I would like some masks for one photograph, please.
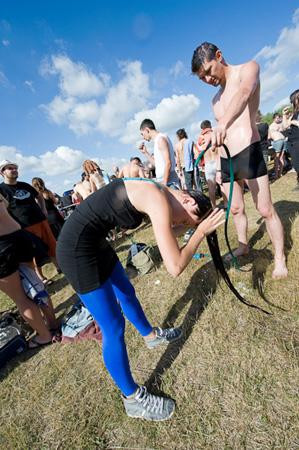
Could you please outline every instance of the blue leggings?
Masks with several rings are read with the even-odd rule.
[[[111,275],[102,286],[94,290],[84,294],[79,294],[79,296],[86,307],[97,322],[102,332],[102,345],[103,359],[106,367],[114,381],[125,396],[129,396],[135,392],[138,386],[133,379],[131,372],[124,338],[125,330],[125,320],[123,314],[132,323],[142,336],[146,336],[152,332],[152,327],[148,321],[136,296],[134,288],[130,282],[120,262],[117,262]]]

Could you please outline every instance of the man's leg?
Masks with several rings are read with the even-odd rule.
[[[213,179],[208,179],[207,182],[209,194],[209,197],[211,201],[212,207],[215,208],[216,206],[216,181],[212,180]]]
[[[284,247],[284,236],[282,224],[278,215],[272,203],[268,177],[269,176],[265,175],[256,179],[248,180],[248,184],[257,209],[261,215],[265,220],[267,230],[274,248],[274,269],[272,275],[272,277],[277,279],[286,277],[288,273],[285,260]]]
[[[248,253],[247,232],[248,225],[247,221],[247,217],[245,213],[245,208],[243,194],[243,181],[235,181],[234,184],[233,194],[231,206],[231,212],[233,216],[234,223],[237,231],[239,246],[233,253],[237,257]],[[223,190],[226,198],[229,198],[230,183],[223,183]]]

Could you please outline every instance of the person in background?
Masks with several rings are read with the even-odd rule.
[[[286,131],[286,135],[288,139],[288,147],[291,155],[293,168],[296,170],[297,176],[297,184],[294,189],[299,192],[299,88],[290,94],[290,102],[293,108],[293,112],[290,120],[288,129]]]
[[[88,177],[91,189],[91,192],[94,192],[106,185],[103,175],[103,173],[97,163],[91,160],[85,160],[83,164],[83,169],[85,173]]]
[[[118,178],[145,178],[144,168],[141,161],[139,157],[131,157],[129,163],[122,167],[123,168],[119,171]]]
[[[260,137],[260,143],[265,163],[267,164],[268,160],[268,148],[269,144],[268,137],[269,126],[266,122],[262,122],[262,115],[260,110],[257,111],[256,119],[256,123],[257,127]]]
[[[52,303],[49,297],[47,303],[41,306],[41,310],[35,303],[26,296],[21,281],[19,271],[19,266],[21,263],[33,268],[33,258],[37,256],[38,249],[34,244],[34,236],[22,229],[19,223],[13,219],[7,210],[8,203],[4,197],[0,193],[0,290],[13,300],[23,318],[31,327],[36,332],[36,336],[29,341],[29,348],[35,348],[52,342],[52,335],[49,328],[55,329],[57,324]],[[48,325],[47,326],[40,311],[42,310]],[[34,270],[33,273],[36,277]]]
[[[56,242],[51,229],[47,220],[47,212],[42,194],[37,192],[30,184],[18,181],[18,165],[5,159],[0,165],[0,172],[4,179],[4,182],[0,184],[0,193],[5,197],[8,202],[8,210],[11,216],[20,224],[22,228],[34,234],[38,237],[48,246],[49,256],[59,272],[56,260]],[[45,285],[51,281],[44,277],[41,269],[35,259],[35,271]]]
[[[282,174],[282,172],[284,165],[284,154],[286,150],[286,141],[285,137],[282,132],[284,131],[282,120],[282,116],[278,113],[273,113],[273,122],[270,124],[268,132],[268,137],[272,142],[272,146],[275,152],[274,166],[275,172],[275,179],[279,179]]]
[[[62,227],[64,223],[64,220],[60,213],[55,205],[58,203],[58,200],[50,190],[46,188],[44,181],[40,178],[36,177],[32,179],[32,186],[36,189],[38,193],[42,194],[43,198],[44,198],[45,204],[47,211],[47,218],[53,234],[56,240],[57,240]]]
[[[73,188],[74,193],[79,201],[79,203],[85,199],[93,192],[91,184],[89,179],[89,175],[87,175],[84,171],[81,175],[81,182],[79,182],[74,185],[74,190]]]
[[[216,190],[217,186],[216,179],[216,171],[217,173],[216,163],[218,155],[217,150],[212,151],[209,147],[211,146],[211,140],[212,130],[211,123],[208,119],[201,122],[201,133],[198,139],[198,145],[201,151],[205,152],[203,156],[205,167],[205,176],[208,187],[209,195],[213,208],[217,207],[216,206]]]
[[[150,119],[144,119],[140,126],[140,131],[143,138],[148,142],[152,140],[154,141],[154,157],[149,153],[143,141],[140,146],[140,150],[155,167],[156,176],[156,180],[162,183],[166,186],[178,188],[179,184],[179,180],[175,170],[176,162],[173,147],[171,141],[168,136],[156,130],[154,122]]]
[[[183,128],[176,131],[178,141],[175,147],[176,160],[177,164],[178,171],[183,173],[183,177],[185,185],[187,190],[192,190],[195,181],[194,178],[194,142],[188,138],[186,131]]]

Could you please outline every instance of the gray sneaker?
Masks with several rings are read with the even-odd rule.
[[[153,330],[156,334],[156,338],[155,338],[151,340],[146,340],[146,346],[150,349],[152,349],[162,344],[168,344],[174,342],[182,337],[182,332],[180,328],[172,328],[162,329],[159,327],[154,327]]]
[[[126,412],[129,417],[137,418],[141,418],[146,420],[157,421],[161,421],[169,419],[173,415],[175,408],[175,402],[171,399],[162,397],[148,393],[148,392],[145,386],[140,386],[135,396],[131,398],[122,397]]]

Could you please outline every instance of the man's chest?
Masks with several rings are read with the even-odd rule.
[[[227,83],[224,89],[221,88],[214,98],[213,101],[213,107],[214,113],[216,120],[219,120],[225,113],[231,102],[233,97],[238,93],[240,86],[240,82],[238,78]]]

